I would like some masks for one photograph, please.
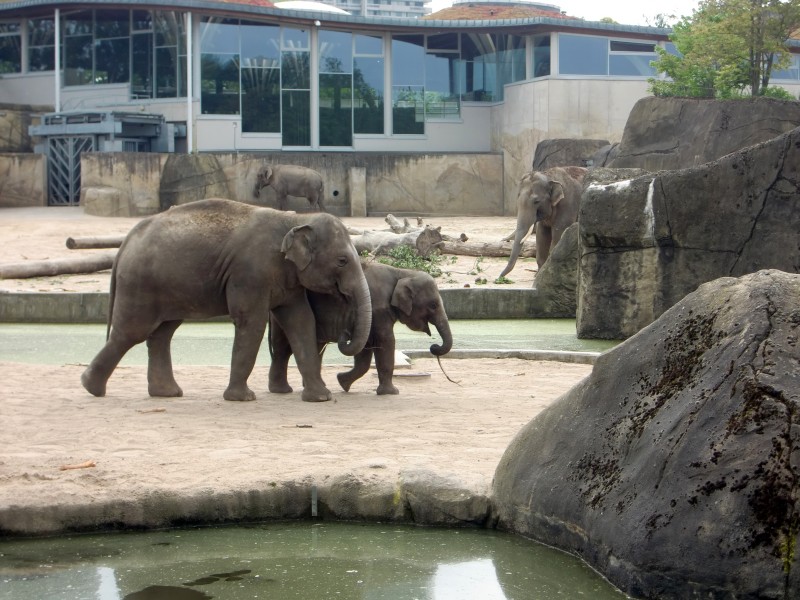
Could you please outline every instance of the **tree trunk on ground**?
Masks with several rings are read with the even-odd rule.
[[[111,269],[116,254],[109,253],[82,257],[54,260],[30,261],[0,265],[0,279],[21,279],[70,274],[91,273]]]
[[[120,235],[116,236],[77,237],[71,237],[67,238],[66,243],[67,248],[72,249],[90,249],[113,248],[119,248],[124,240],[125,235]]]

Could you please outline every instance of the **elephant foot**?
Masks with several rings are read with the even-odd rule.
[[[348,377],[348,373],[337,373],[337,379],[340,385],[344,391],[348,391],[352,385],[355,379]]]
[[[183,397],[183,390],[174,382],[167,384],[148,384],[148,392],[151,397]]]
[[[319,391],[315,391],[305,387],[302,393],[301,399],[306,402],[323,402],[332,400],[332,395],[330,391],[325,388]]]
[[[377,395],[399,395],[399,389],[390,383],[388,384],[380,384],[376,391]]]
[[[256,399],[255,393],[247,387],[237,387],[229,386],[223,394],[223,398],[228,401],[248,402]]]
[[[101,382],[93,381],[90,368],[88,368],[81,374],[81,382],[84,388],[91,394],[97,397],[104,397],[106,394],[106,381]]]
[[[270,381],[268,387],[268,388],[271,393],[275,393],[284,394],[293,392],[293,388],[286,382],[276,382]]]

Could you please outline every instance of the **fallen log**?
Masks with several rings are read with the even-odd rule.
[[[119,248],[124,240],[125,235],[115,235],[112,236],[78,237],[71,237],[67,238],[66,243],[67,248],[72,249],[92,249]]]
[[[445,240],[441,249],[441,253],[456,255],[494,257],[506,257],[510,256],[512,248],[512,243],[508,242],[463,242],[459,240]],[[528,241],[522,245],[519,257],[524,258],[535,257],[536,253],[535,241]]]
[[[358,253],[367,252],[374,255],[387,254],[390,250],[399,246],[410,246],[416,248],[419,255],[425,257],[440,248],[443,242],[440,230],[431,228],[425,228],[415,231],[399,234],[388,231],[366,231],[359,235],[353,235],[351,238]]]
[[[21,279],[71,274],[91,273],[112,268],[115,253],[107,253],[88,256],[82,256],[75,258],[53,260],[29,261],[0,265],[0,279]]]

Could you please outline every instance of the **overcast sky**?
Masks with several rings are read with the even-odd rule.
[[[690,15],[697,6],[698,0],[663,0],[657,3],[637,0],[545,0],[541,3],[558,6],[561,10],[572,16],[583,18],[592,21],[598,21],[605,17],[610,17],[618,23],[632,25],[643,25],[652,24],[656,14],[674,14],[678,16]],[[452,4],[452,0],[433,0],[431,8],[436,11]]]

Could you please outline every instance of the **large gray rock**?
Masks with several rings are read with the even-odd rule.
[[[793,273],[800,272],[800,247],[798,229],[800,222],[800,128],[766,142],[695,168],[669,172],[608,184],[589,184],[583,194],[579,216],[581,252],[579,277],[581,290],[577,313],[577,331],[580,338],[624,339],[640,330],[701,284],[720,277],[739,276],[769,267]]]
[[[621,141],[604,165],[612,168],[637,167],[652,171],[681,169],[712,161],[732,152],[766,141],[800,126],[800,103],[766,98],[757,98],[746,100],[725,100],[645,97],[635,104],[627,120]]]
[[[579,253],[578,232],[578,223],[572,223],[566,230],[546,261],[537,273],[533,286],[540,297],[548,302],[547,314],[554,318],[574,318],[577,308],[578,262]]]
[[[525,426],[510,444],[496,470],[492,491],[500,526],[579,555],[632,596],[646,598],[800,598],[800,562],[796,546],[800,520],[800,276],[772,270],[706,283],[637,335],[599,357],[592,374]]]
[[[164,166],[161,176],[159,192],[160,209],[165,210],[172,206],[212,197],[235,199],[229,189],[226,175],[215,155],[206,153],[198,154],[170,154]]]
[[[562,139],[545,139],[538,143],[535,151],[531,170],[540,171],[553,167],[574,166],[590,166],[596,152],[610,143],[606,140],[592,139],[579,139],[566,138]]]

